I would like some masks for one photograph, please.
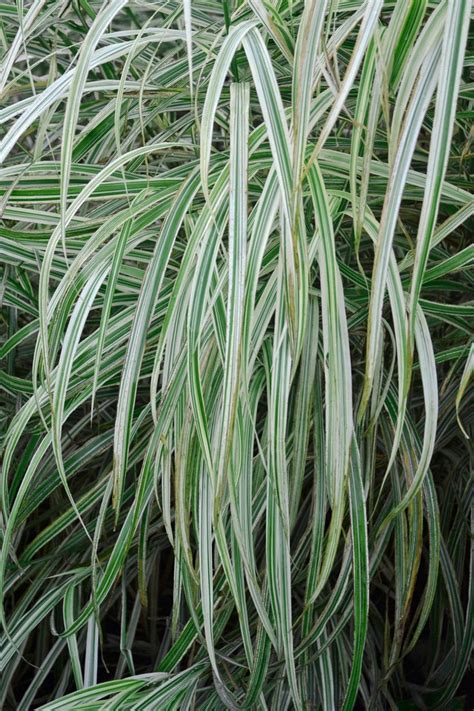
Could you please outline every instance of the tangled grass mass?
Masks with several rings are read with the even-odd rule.
[[[0,708],[10,711],[157,711],[241,709],[271,711],[470,709],[469,680],[474,631],[473,486],[474,261],[472,196],[474,67],[470,0],[0,0],[0,618]]]

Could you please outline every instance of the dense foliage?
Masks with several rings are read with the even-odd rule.
[[[0,1],[0,117],[1,481],[1,708],[6,709],[314,709],[462,707],[473,637],[472,458],[473,409],[468,406],[474,362],[472,339],[474,247],[468,238],[474,203],[468,188],[472,162],[473,58],[468,49],[471,0],[32,0]]]

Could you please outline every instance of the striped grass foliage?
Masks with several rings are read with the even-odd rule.
[[[1,484],[1,708],[14,710],[323,709],[462,708],[473,638],[472,479],[470,380],[474,370],[472,338],[474,248],[468,239],[474,204],[468,185],[472,162],[473,56],[468,49],[471,0],[3,0],[0,4],[0,114]]]

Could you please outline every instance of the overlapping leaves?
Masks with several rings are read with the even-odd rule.
[[[467,445],[471,427],[473,249],[468,239],[474,204],[469,188],[472,97],[468,41],[471,0],[393,3],[377,0],[223,3],[36,0],[2,5],[0,178],[2,222],[0,228],[2,335],[0,343],[2,548],[0,560],[2,708],[172,709],[393,707],[405,700],[445,708],[462,684],[472,646],[472,456]]]

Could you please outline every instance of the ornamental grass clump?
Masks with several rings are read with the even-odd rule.
[[[467,678],[473,641],[472,460],[473,287],[472,198],[472,55],[469,49],[471,0],[234,0],[74,0],[3,0],[1,15],[0,113],[1,499],[0,609],[2,621],[0,707],[11,710],[319,709],[469,708]]]

